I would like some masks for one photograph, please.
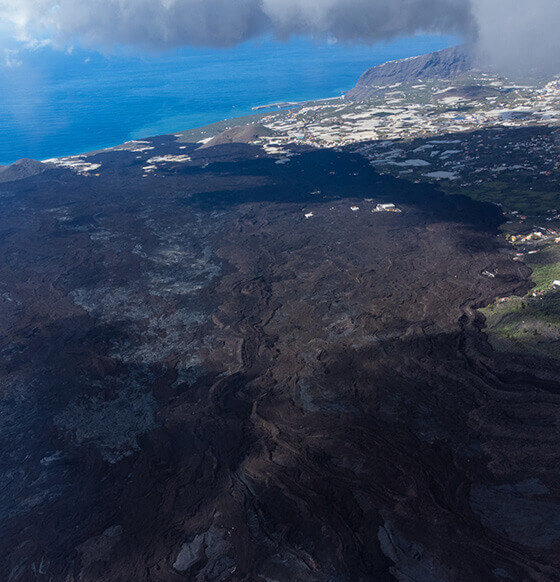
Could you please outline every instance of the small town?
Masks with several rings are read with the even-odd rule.
[[[503,192],[496,192],[495,202],[503,205],[505,210],[541,215],[548,210],[547,198],[538,187],[545,184],[548,191],[560,188],[560,80],[538,85],[517,85],[493,75],[481,74],[472,77],[415,84],[379,87],[377,98],[354,102],[343,99],[308,104],[262,117],[261,122],[276,133],[273,137],[264,137],[259,140],[268,154],[279,157],[279,163],[288,163],[293,153],[294,144],[320,148],[348,148],[365,156],[380,173],[387,173],[415,182],[440,183],[443,188],[451,193],[467,188],[476,195],[477,190],[488,190],[487,182],[515,182],[528,193],[520,197],[519,208],[514,200],[504,205]],[[491,200],[489,190],[480,198]]]

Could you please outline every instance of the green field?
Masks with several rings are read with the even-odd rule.
[[[505,172],[499,179],[486,179],[483,184],[464,187],[449,181],[440,182],[441,189],[448,194],[465,194],[474,199],[502,205],[505,210],[516,210],[526,215],[536,217],[545,215],[548,210],[558,208],[560,204],[560,192],[555,181],[549,178],[545,179],[541,177],[529,176],[523,179],[516,175],[508,176]],[[560,176],[557,172],[554,178],[557,182]]]
[[[491,343],[495,349],[506,351],[518,351],[543,355],[550,357],[560,357],[560,290],[555,290],[552,286],[553,281],[560,280],[560,246],[548,244],[538,254],[524,256],[524,262],[534,271],[531,277],[536,286],[524,297],[514,297],[505,302],[497,302],[490,306],[480,310],[486,318],[487,332]],[[542,296],[533,297],[533,293],[544,292]]]
[[[532,279],[535,284],[533,291],[549,291],[554,280],[560,280],[560,245],[549,245],[535,255],[528,255],[524,258],[524,262],[533,270]]]
[[[540,298],[514,298],[506,303],[498,303],[481,310],[487,319],[487,332],[491,343],[494,348],[501,351],[515,351],[525,353],[534,353],[550,357],[560,357],[560,293],[556,292]]]

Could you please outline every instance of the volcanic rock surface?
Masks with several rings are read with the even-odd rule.
[[[8,166],[0,166],[0,183],[14,181],[34,176],[43,172],[48,169],[49,165],[35,160],[25,158],[20,160],[19,160]]]
[[[560,487],[559,472],[560,366],[554,361],[492,351],[476,308],[502,295],[527,292],[529,271],[495,235],[502,217],[497,207],[376,174],[362,157],[334,151],[303,151],[280,166],[254,146],[238,145],[234,161],[159,137],[136,149],[101,153],[88,157],[98,176],[59,167],[1,189],[0,242],[1,365],[0,386],[0,576],[1,580],[130,581],[374,581],[560,580]],[[371,212],[380,203],[394,203],[403,212]],[[159,155],[158,170],[146,175],[145,162]]]
[[[247,144],[257,140],[263,137],[270,137],[274,136],[275,132],[260,124],[252,124],[233,127],[222,132],[201,146],[202,149],[228,144],[233,144],[243,143]]]

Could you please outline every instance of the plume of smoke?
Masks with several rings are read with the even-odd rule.
[[[418,33],[453,34],[462,36],[467,42],[476,46],[480,62],[486,61],[501,70],[541,68],[556,72],[560,69],[560,34],[556,31],[560,20],[560,0],[403,0],[16,0],[0,0],[0,23],[11,28],[12,35],[28,42],[51,42],[60,46],[78,44],[106,50],[117,45],[128,45],[159,49],[176,47],[182,45],[228,47],[269,33],[281,39],[294,35],[305,35],[317,38],[332,38],[342,41],[375,43]]]

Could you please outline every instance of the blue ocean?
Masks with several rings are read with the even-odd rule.
[[[367,68],[386,61],[422,54],[450,46],[455,39],[423,36],[376,46],[349,46],[333,43],[317,44],[300,38],[284,43],[268,40],[248,43],[231,50],[183,49],[164,54],[147,54],[140,58],[131,56],[122,51],[106,55],[81,51],[61,52],[47,48],[26,51],[0,68],[0,164],[8,164],[23,157],[39,159],[75,154],[116,145],[128,140],[194,128],[225,119],[250,114],[253,107],[281,101],[300,101],[339,96],[354,86],[358,78]]]

